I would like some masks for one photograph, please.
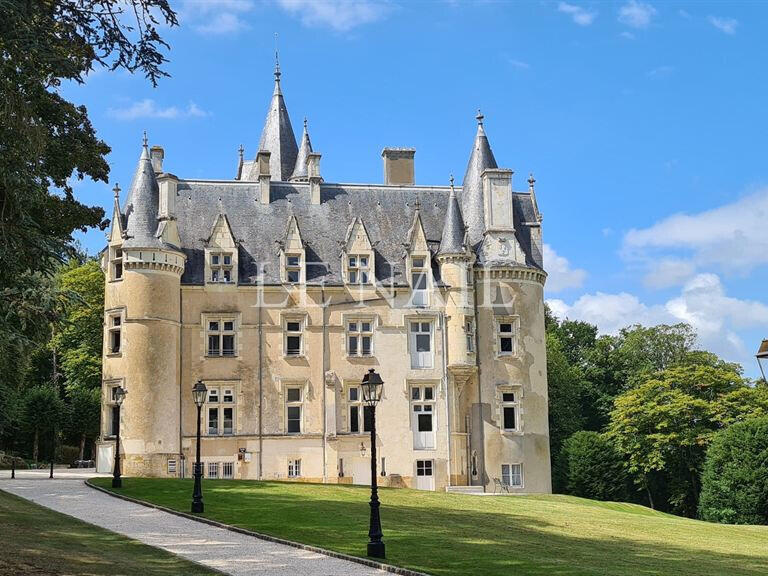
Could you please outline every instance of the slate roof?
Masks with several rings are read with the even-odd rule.
[[[441,241],[438,252],[438,254],[460,254],[465,252],[465,247],[466,229],[453,184],[450,188],[449,199],[446,208],[446,212]],[[453,176],[450,180],[453,181]]]
[[[293,172],[290,181],[303,181],[308,179],[308,169],[307,162],[309,154],[313,152],[312,145],[309,137],[306,118],[305,117],[303,132],[301,141]]]
[[[484,214],[482,184],[482,174],[485,170],[498,167],[483,127],[483,115],[478,111],[477,119],[478,125],[476,136],[462,185],[461,202],[462,210],[469,237],[470,244],[474,249],[482,241],[484,226]]]
[[[145,139],[140,157],[126,201],[124,215],[126,239],[124,243],[125,248],[134,247],[164,247],[164,243],[158,238],[159,188],[151,161],[147,144]]]
[[[448,187],[408,187],[377,185],[353,185],[326,183],[321,185],[321,204],[310,204],[309,184],[275,182],[271,183],[271,201],[269,205],[261,204],[258,183],[222,181],[179,180],[176,216],[183,250],[188,259],[182,281],[186,284],[204,284],[205,239],[219,213],[226,214],[234,236],[239,243],[239,261],[238,280],[240,284],[255,284],[262,269],[264,284],[280,284],[279,241],[292,214],[296,217],[305,246],[307,263],[306,284],[342,285],[342,250],[349,224],[358,216],[363,220],[374,248],[377,282],[397,286],[406,285],[404,244],[412,221],[416,199],[420,201],[420,214],[430,249],[435,253],[441,241],[450,192]],[[531,254],[530,230],[522,222],[532,221],[534,216],[529,194],[514,193],[513,198],[518,239],[526,253]],[[541,261],[530,258],[527,265],[541,269]],[[434,279],[439,282],[439,271],[433,261]]]

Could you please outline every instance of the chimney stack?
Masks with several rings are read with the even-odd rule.
[[[270,204],[270,184],[271,180],[270,167],[270,161],[271,153],[267,150],[259,150],[256,157],[258,181],[259,181],[261,199],[261,203],[266,204]]]
[[[390,185],[414,185],[414,163],[415,149],[411,148],[385,148],[382,152],[382,156],[384,163],[384,174],[385,184]]]
[[[153,167],[153,171],[157,174],[162,173],[163,171],[164,149],[160,146],[152,146],[150,150],[150,154],[151,162]]]

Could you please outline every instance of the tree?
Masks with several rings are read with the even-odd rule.
[[[109,0],[61,0],[53,2],[0,0],[0,110],[0,263],[0,353],[9,353],[9,348],[15,340],[29,341],[31,325],[43,330],[48,320],[39,311],[37,286],[41,276],[51,276],[62,259],[73,252],[72,231],[108,224],[100,207],[89,207],[76,200],[68,178],[73,176],[107,182],[108,166],[105,157],[110,148],[97,137],[84,108],[66,101],[58,91],[63,81],[82,82],[95,65],[142,72],[154,83],[165,74],[160,67],[166,60],[159,50],[168,47],[156,31],[160,21],[172,26],[177,24],[176,16],[166,0],[130,0],[120,3]]]
[[[99,434],[101,398],[100,389],[96,388],[75,387],[68,392],[68,432],[78,437],[79,441],[79,460],[85,460],[85,448],[88,438],[96,439]]]
[[[626,475],[622,458],[614,446],[604,435],[591,431],[578,431],[564,442],[562,452],[566,470],[567,486],[567,494],[599,500],[623,501],[627,499]]]
[[[51,434],[63,424],[65,415],[65,406],[54,386],[39,386],[27,389],[24,398],[24,424],[28,431],[32,433],[33,437],[32,456],[34,461],[37,462],[39,454],[40,435],[47,436]]]
[[[702,489],[699,507],[699,514],[702,519],[715,522],[742,524],[768,524],[768,440],[768,418],[760,417],[737,423],[718,433],[713,440],[708,452],[702,478]]]
[[[683,362],[688,354],[692,351],[696,338],[696,333],[690,325],[683,323],[672,325],[659,325],[647,328],[639,325],[635,325],[621,330],[618,339],[619,343],[618,350],[623,366],[625,386],[630,387],[637,381],[652,373],[662,371],[675,364]]]

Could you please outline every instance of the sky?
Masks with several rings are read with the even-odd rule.
[[[179,15],[180,27],[160,31],[171,47],[165,69],[170,75],[155,88],[142,76],[96,69],[84,85],[64,85],[63,95],[86,107],[99,136],[112,146],[110,183],[75,182],[76,196],[86,203],[103,205],[110,217],[114,182],[127,190],[140,153],[142,132],[165,149],[165,169],[183,178],[234,178],[238,145],[244,145],[246,158],[254,158],[273,87],[274,52],[277,32],[284,96],[298,139],[305,115],[315,151],[322,153],[321,173],[328,182],[382,182],[381,148],[389,146],[415,147],[416,184],[447,185],[451,174],[462,180],[473,142],[478,107],[485,116],[485,128],[499,166],[515,170],[515,190],[526,190],[528,173],[534,173],[545,241],[546,299],[559,316],[588,321],[612,335],[626,325],[688,322],[697,330],[700,346],[743,365],[747,376],[759,374],[754,354],[768,331],[768,166],[764,159],[768,132],[767,95],[768,5],[759,3],[655,2],[524,2],[283,0],[259,2],[248,0],[170,1]],[[94,254],[104,246],[104,233],[96,230],[77,236],[85,249]]]

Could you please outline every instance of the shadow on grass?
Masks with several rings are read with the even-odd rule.
[[[728,532],[728,527],[689,522],[650,511],[641,515],[635,510],[614,510],[615,506],[582,502],[577,499],[541,499],[542,513],[536,516],[536,498],[517,502],[527,508],[517,512],[516,498],[485,498],[423,493],[401,489],[381,490],[383,527],[388,562],[441,576],[561,575],[565,576],[630,574],[635,575],[763,575],[768,573],[768,555],[758,548],[755,554],[729,554],[706,549],[706,539],[745,536],[742,532]],[[218,481],[205,483],[206,517],[233,525],[358,556],[364,555],[368,525],[367,491],[361,487],[242,481]],[[187,512],[192,481],[132,479],[122,493]],[[631,532],[647,529],[651,542],[621,532],[622,522],[633,523]],[[558,509],[579,511],[572,521],[558,514]],[[603,522],[616,528],[614,533],[608,532]],[[556,514],[557,524],[544,518]],[[686,547],[685,540],[696,542]]]

